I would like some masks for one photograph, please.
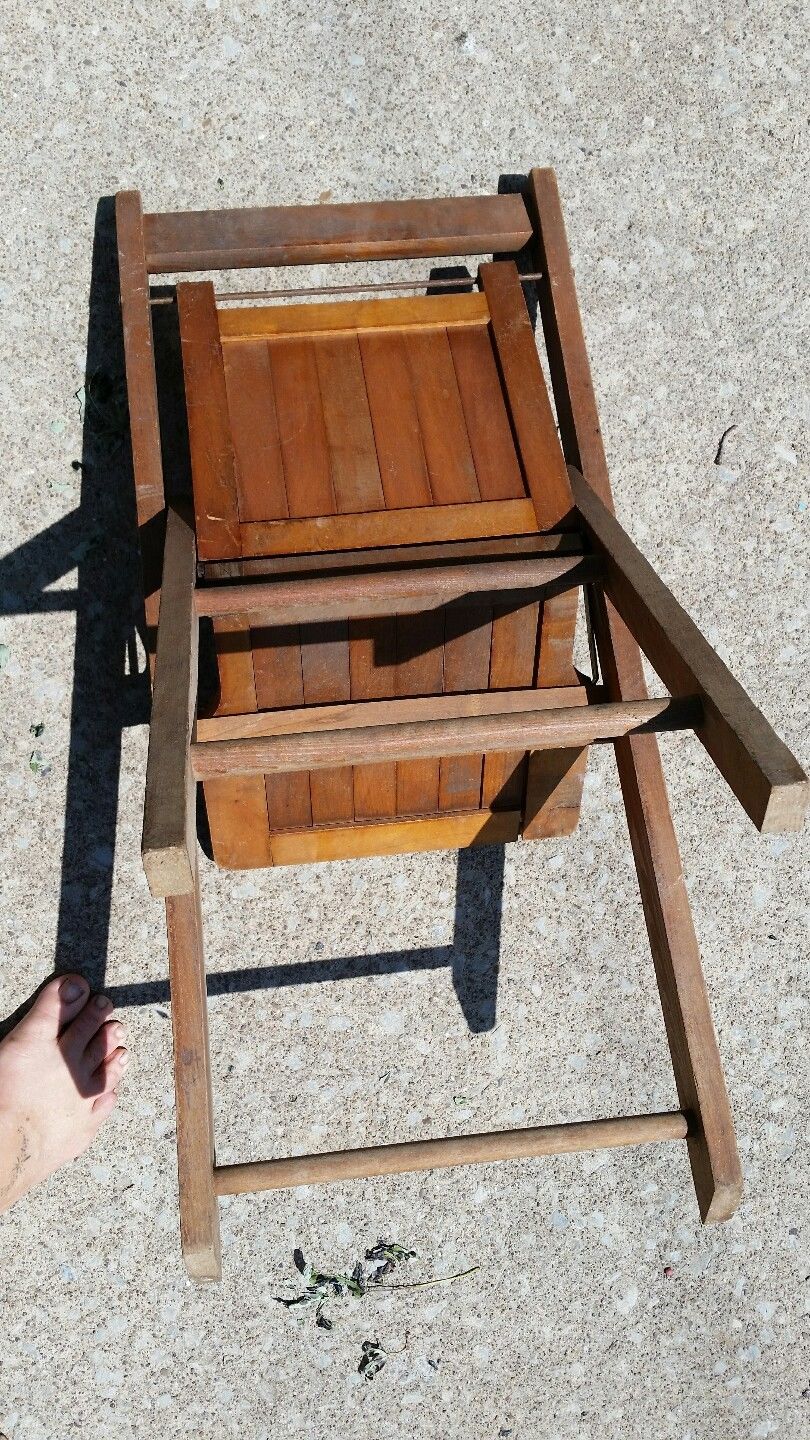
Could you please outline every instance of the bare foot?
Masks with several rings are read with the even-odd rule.
[[[90,996],[88,983],[78,974],[53,979],[42,989],[27,1014],[0,1043],[0,1211],[8,1208],[34,1185],[87,1149],[116,1102],[116,1088],[129,1058],[121,1042],[124,1037],[123,1027],[112,1019],[112,1003],[103,995]]]

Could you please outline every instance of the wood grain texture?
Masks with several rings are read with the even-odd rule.
[[[213,285],[207,282],[182,282],[177,287],[177,296],[194,494],[198,554],[202,559],[227,558],[241,555],[241,548],[235,468],[222,353],[219,341]]]
[[[451,505],[479,501],[480,494],[450,347],[446,329],[418,332],[406,331],[403,338],[417,410],[421,437],[434,504],[438,506]]]
[[[489,686],[491,690],[531,687],[535,684],[539,602],[508,607],[496,605],[493,609]],[[526,781],[527,756],[524,750],[485,755],[483,774],[482,803],[497,808],[519,808],[523,806]]]
[[[531,228],[520,195],[505,195],[287,207],[261,207],[237,210],[150,213],[144,219],[148,267],[151,273],[318,263],[366,259],[397,259],[516,252],[531,238]]]
[[[530,499],[462,504],[446,504],[374,511],[359,515],[335,515],[324,510],[311,518],[246,524],[241,526],[242,555],[249,557],[375,548],[470,539],[478,537],[537,533],[537,523],[534,508]],[[285,473],[291,509],[293,502],[290,486],[290,473],[285,452]],[[306,488],[305,470],[301,478]],[[314,498],[304,502],[314,506]]]
[[[300,627],[296,625],[264,627],[254,624],[251,629],[251,639],[256,687],[257,707],[262,710],[304,705],[304,692]],[[301,773],[267,774],[265,778],[267,813],[270,830],[280,827],[310,826],[312,822],[310,778],[306,767],[301,767]]]
[[[342,619],[330,623],[305,627],[301,635],[301,656],[304,699],[307,706],[315,708],[332,707],[333,702],[349,702],[351,692],[348,620]],[[313,824],[320,825],[352,821],[354,817],[353,776],[349,768],[336,768],[312,773],[309,778]]]
[[[504,844],[518,839],[520,826],[520,812],[482,812],[385,821],[275,834],[272,838],[275,865],[310,863],[371,856],[415,853],[431,850],[452,850],[483,844]]]
[[[444,654],[444,689],[447,696],[473,690],[485,691],[489,681],[490,655],[492,635],[492,606],[477,604],[472,611],[449,607],[445,611]],[[439,810],[476,809],[481,805],[481,792],[484,755],[480,754],[457,757],[445,757],[440,761]],[[498,699],[496,695],[488,696],[487,701]]]
[[[448,329],[448,337],[480,494],[483,500],[521,498],[527,495],[502,391],[488,326],[481,325]]]
[[[356,334],[318,339],[314,344],[336,511],[343,514],[384,509],[385,504],[358,340]]]
[[[292,523],[295,517],[331,517],[336,509],[315,350],[311,340],[290,340],[276,343],[269,347],[270,365],[277,413],[284,479],[291,522],[275,522],[282,527],[281,547],[286,548],[285,537],[292,537],[303,528]],[[243,554],[257,553],[250,545],[250,536],[263,531],[268,527],[246,525],[241,532]],[[303,535],[308,532],[304,524]]]
[[[441,694],[443,687],[443,666],[444,618],[440,610],[431,610],[407,616],[397,615],[397,644],[396,692],[399,697]],[[438,810],[439,786],[439,758],[427,758],[397,763],[397,814],[402,816],[430,814]]]
[[[606,566],[606,587],[610,600],[666,685],[674,694],[699,693],[704,703],[704,719],[697,736],[758,830],[768,833],[801,829],[810,800],[810,782],[804,771],[741,686],[579,471],[573,466],[568,470],[577,507],[593,544]]]
[[[221,1266],[218,1203],[214,1188],[214,1129],[201,912],[195,857],[194,892],[166,899],[166,913],[176,1107],[176,1123],[181,1242],[187,1272],[196,1281],[221,1279]]]
[[[172,508],[167,517],[161,603],[147,763],[142,844],[143,863],[151,893],[157,897],[190,893],[194,886],[196,837],[195,787],[188,755],[196,714],[199,624],[193,606],[196,560],[194,534],[191,521]]]
[[[352,701],[361,702],[389,699],[395,695],[396,657],[396,618],[390,618],[349,622],[351,690]],[[353,777],[355,816],[357,820],[385,819],[396,815],[396,763],[386,763],[377,765],[359,764],[355,766]]]
[[[386,508],[422,507],[433,503],[421,437],[417,407],[402,335],[383,331],[363,333],[360,338],[360,348]]]
[[[203,788],[214,857],[219,866],[230,869],[253,868],[272,863],[265,784],[261,777],[238,776],[211,780]],[[220,688],[215,715],[227,716],[256,712],[257,703],[250,628],[247,616],[240,615],[213,620]]]
[[[165,504],[157,391],[141,198],[136,190],[116,194],[115,210],[123,337],[133,471],[150,668],[154,660],[163,555],[163,526],[159,523]]]
[[[324,621],[346,618],[360,618],[465,603],[481,604],[481,596],[500,598],[505,591],[511,603],[530,600],[550,586],[577,586],[600,578],[603,566],[591,556],[561,555],[472,560],[445,565],[405,565],[391,571],[381,570],[290,578],[198,589],[193,599],[199,616],[265,612],[278,623]],[[569,662],[566,682],[572,682],[573,669]]]
[[[481,282],[490,307],[492,335],[529,493],[534,503],[539,530],[547,530],[569,520],[573,505],[569,481],[530,321],[516,266],[511,262],[498,262],[480,266]]]
[[[268,346],[232,346],[223,351],[225,379],[234,453],[238,511],[241,522],[285,518],[289,515]]]
[[[372,557],[364,550],[350,550],[326,553],[280,555],[201,564],[198,568],[204,581],[238,580],[248,577],[335,573],[364,568],[368,572],[400,565],[454,563],[458,561],[489,559],[507,559],[522,556],[538,557],[549,554],[584,554],[584,543],[574,532],[558,532],[543,535],[535,534],[502,536],[378,549]]]
[[[587,761],[587,750],[577,753],[566,751],[556,755],[552,752],[534,752],[528,756],[523,831],[524,839],[559,838],[572,833],[578,823]],[[579,591],[567,591],[544,600],[541,611],[536,683],[540,686],[574,683],[573,651]]]
[[[691,697],[673,698],[656,699],[470,716],[328,730],[304,730],[300,733],[192,744],[191,753],[193,773],[201,780],[217,775],[285,773],[326,768],[338,764],[377,763],[506,750],[569,748],[612,739],[638,730],[645,732],[695,728],[702,716],[700,701]]]
[[[423,719],[453,719],[466,716],[515,713],[588,704],[585,688],[578,684],[570,687],[548,688],[541,691],[513,690],[492,691],[484,690],[400,699],[353,700],[349,703],[309,705],[304,707],[239,715],[221,715],[198,719],[196,733],[197,741],[250,738],[265,736],[298,734],[302,731],[349,729],[371,725],[391,725]]]
[[[615,751],[636,868],[680,1102],[695,1119],[687,1146],[701,1215],[705,1222],[727,1219],[738,1206],[743,1189],[733,1124],[655,735],[631,735],[616,742]],[[535,261],[546,277],[537,289],[563,448],[567,461],[578,468],[607,506],[613,502],[562,214],[553,170],[532,170],[527,198],[536,234]],[[600,661],[613,700],[646,694],[639,648],[608,601],[597,605],[596,630]]]
[[[217,1167],[215,1174],[216,1194],[237,1194],[309,1184],[412,1172],[465,1164],[484,1163],[624,1147],[656,1142],[686,1139],[689,1119],[681,1112],[660,1113],[442,1138]]]
[[[234,340],[260,340],[282,336],[304,336],[319,337],[331,332],[352,335],[368,332],[434,329],[457,325],[486,324],[490,314],[485,296],[477,292],[446,295],[427,295],[402,298],[366,299],[295,304],[267,304],[256,307],[223,307],[218,311],[220,335],[226,350]]]

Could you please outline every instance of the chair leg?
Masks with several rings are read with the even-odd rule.
[[[742,1176],[727,1093],[655,735],[638,734],[615,741],[615,753],[679,1098],[690,1119],[689,1155],[701,1216],[705,1222],[725,1220],[735,1211],[742,1195]],[[567,461],[581,470],[606,504],[611,505],[611,491],[562,214],[553,171],[532,170],[526,200],[535,230],[535,259],[544,276],[538,294],[561,438]],[[646,694],[639,648],[610,603],[599,593],[594,618],[599,656],[609,696],[614,701]]]
[[[218,1202],[214,1189],[214,1130],[199,880],[196,875],[193,893],[166,898],[166,904],[176,1100],[176,1122],[181,1238],[184,1261],[189,1274],[196,1281],[221,1279],[221,1265]]]

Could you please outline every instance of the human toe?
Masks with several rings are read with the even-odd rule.
[[[42,1036],[55,1040],[81,1013],[86,1004],[89,991],[88,982],[78,973],[55,977],[40,990],[18,1028],[36,1030]]]
[[[116,1089],[129,1062],[129,1054],[125,1047],[119,1046],[111,1055],[107,1057],[97,1071],[99,1086],[99,1096],[104,1095]]]
[[[89,1041],[83,1053],[82,1059],[83,1071],[86,1076],[92,1076],[103,1062],[107,1060],[122,1043],[125,1037],[124,1025],[115,1020],[109,1020],[99,1028]]]
[[[63,1033],[61,1041],[64,1052],[77,1059],[81,1057],[91,1039],[102,1026],[110,1020],[113,1008],[111,1001],[104,994],[97,994],[86,1003]]]

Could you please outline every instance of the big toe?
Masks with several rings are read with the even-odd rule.
[[[85,1005],[89,994],[89,985],[81,975],[71,973],[51,980],[42,988],[18,1028],[29,1027],[50,1038],[56,1039],[68,1024],[72,1022]]]

